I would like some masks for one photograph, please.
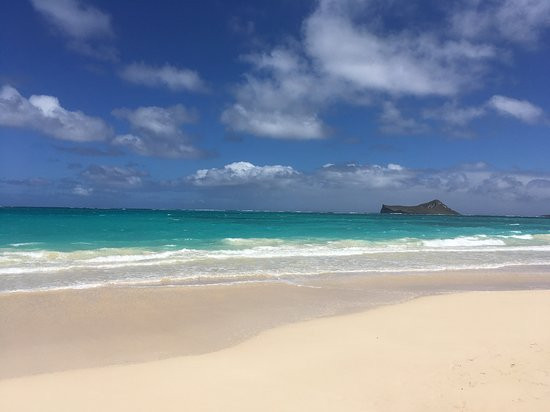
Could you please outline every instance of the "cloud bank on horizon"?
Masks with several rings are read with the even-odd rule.
[[[0,139],[1,145],[0,190],[7,204],[58,204],[86,206],[129,206],[260,209],[375,210],[378,202],[408,203],[446,196],[466,212],[542,214],[550,198],[550,170],[540,154],[549,150],[548,84],[550,23],[550,2],[543,0],[456,0],[444,6],[435,1],[419,5],[404,1],[356,0],[317,0],[291,15],[297,21],[273,27],[268,21],[290,5],[243,5],[229,2],[212,17],[208,6],[182,9],[170,3],[137,7],[133,22],[121,15],[128,5],[79,0],[30,0],[26,7],[20,5],[12,26],[6,29],[15,45],[36,42],[40,32],[42,53],[12,55],[13,65],[0,66]],[[39,158],[44,150],[24,144],[22,135],[46,150],[53,161],[36,162],[36,176],[16,162],[20,159]],[[226,32],[206,36],[197,16],[225,21]],[[59,56],[62,78],[51,77],[47,60],[49,54]],[[35,33],[20,34],[18,26],[34,18],[38,23]],[[191,17],[187,24],[175,24],[171,17],[182,18],[184,12]],[[384,146],[397,149],[384,152],[372,148]],[[143,30],[143,24],[156,24],[157,29]],[[235,47],[229,60],[225,49]],[[493,129],[500,133],[488,142]],[[90,161],[90,155],[106,161]]]
[[[115,166],[94,164],[88,166],[76,165],[78,172],[77,178],[50,180],[38,179],[0,180],[0,186],[43,190],[57,193],[58,197],[49,201],[47,205],[56,206],[72,195],[87,199],[92,195],[96,196],[96,203],[92,203],[92,207],[123,207],[124,201],[133,200],[143,195],[176,194],[184,200],[179,207],[195,209],[211,208],[216,209],[242,209],[244,204],[259,210],[348,211],[373,212],[379,210],[381,203],[400,203],[405,198],[412,204],[440,197],[466,214],[486,213],[486,204],[490,205],[494,213],[509,214],[518,213],[522,210],[534,214],[545,204],[550,196],[550,173],[519,171],[512,172],[497,170],[483,163],[465,164],[445,169],[412,169],[396,164],[379,165],[375,164],[327,164],[311,172],[301,172],[290,166],[278,165],[257,165],[242,161],[228,164],[218,168],[200,169],[189,175],[167,180],[156,179],[138,165]],[[149,207],[160,207],[156,202],[150,202]],[[125,194],[126,199],[120,199],[121,191]]]

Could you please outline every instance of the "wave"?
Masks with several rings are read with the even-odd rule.
[[[167,244],[164,249],[122,248],[104,248],[66,252],[47,250],[24,250],[17,247],[0,249],[0,291],[105,284],[133,283],[156,284],[160,282],[194,284],[210,283],[220,281],[229,282],[272,279],[288,279],[294,276],[318,275],[328,273],[406,272],[493,268],[520,265],[550,265],[550,234],[514,234],[505,235],[475,235],[441,239],[403,238],[391,240],[325,239],[233,238],[222,239],[211,249],[174,248],[174,244]]]
[[[425,240],[421,242],[427,247],[442,248],[454,247],[493,246],[505,246],[506,244],[503,239],[493,238],[487,238],[480,236],[475,237],[459,237],[451,239],[443,239]]]
[[[42,244],[42,242],[22,242],[20,243],[12,243],[8,246],[15,247],[32,246]]]
[[[353,275],[367,275],[371,273],[380,274],[395,274],[404,273],[408,274],[432,272],[482,270],[494,270],[517,266],[525,267],[534,266],[550,266],[550,260],[523,262],[508,262],[500,264],[462,265],[445,265],[434,267],[415,268],[375,269],[341,270],[336,269],[305,273],[301,272],[236,274],[229,276],[211,276],[202,274],[193,276],[173,276],[144,278],[140,277],[116,278],[118,279],[89,281],[84,279],[68,284],[51,284],[36,286],[28,285],[22,288],[0,288],[0,294],[33,292],[81,289],[90,289],[106,287],[153,287],[157,286],[168,287],[197,287],[265,283],[284,283],[299,286],[305,286],[304,279],[308,277],[326,275],[330,276]]]
[[[550,247],[550,234],[532,234],[517,235],[496,235],[492,237],[486,235],[466,236],[444,239],[403,238],[386,241],[372,241],[352,239],[332,240],[308,239],[254,238],[223,238],[220,243],[226,247],[210,249],[197,249],[183,248],[174,250],[175,244],[165,244],[170,250],[156,250],[140,248],[103,248],[65,252],[50,250],[20,250],[0,249],[0,265],[10,262],[23,261],[46,262],[67,261],[91,264],[144,262],[143,261],[172,259],[185,260],[247,258],[262,258],[302,256],[340,256],[387,253],[436,252],[452,252],[457,251],[468,252],[509,250],[507,251],[531,250],[547,251]]]

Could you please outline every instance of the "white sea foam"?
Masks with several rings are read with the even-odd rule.
[[[442,248],[455,247],[463,247],[486,246],[503,246],[507,244],[503,241],[505,240],[494,238],[489,238],[485,236],[482,235],[478,236],[472,236],[468,237],[464,236],[459,237],[450,239],[441,239],[425,240],[421,242],[428,247]]]
[[[461,236],[447,239],[430,239],[404,238],[384,241],[313,239],[229,238],[222,240],[218,249],[173,249],[174,245],[164,245],[171,250],[153,250],[134,248],[105,248],[67,252],[44,250],[28,250],[0,249],[0,292],[26,289],[82,287],[106,284],[169,284],[173,283],[196,284],[222,282],[276,280],[326,273],[408,272],[459,269],[494,268],[505,266],[550,264],[550,234],[511,234],[490,236],[484,235]]]
[[[514,235],[506,236],[510,238],[520,239],[531,240],[533,239],[533,235],[527,234],[523,235]],[[521,233],[520,231],[519,233]]]

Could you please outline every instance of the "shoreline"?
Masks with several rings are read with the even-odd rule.
[[[517,290],[465,292],[423,297],[402,303],[340,315],[287,324],[263,331],[237,344],[206,353],[118,365],[100,366],[0,380],[0,408],[12,411],[53,411],[94,410],[117,411],[156,410],[171,411],[188,410],[291,411],[312,410],[323,411],[344,410],[349,411],[382,410],[433,411],[457,409],[467,411],[500,411],[504,410],[547,411],[550,404],[550,331],[550,290]]]
[[[0,297],[9,295],[49,293],[107,289],[160,288],[188,288],[237,286],[251,284],[288,284],[296,286],[303,286],[310,283],[315,283],[327,279],[339,279],[359,277],[382,277],[416,276],[444,274],[478,274],[483,275],[488,274],[525,273],[543,274],[550,273],[550,264],[544,263],[537,263],[529,264],[522,263],[515,265],[508,265],[485,267],[463,268],[427,269],[391,270],[347,271],[337,272],[327,272],[311,274],[282,275],[278,276],[271,275],[262,279],[249,279],[224,281],[222,276],[218,281],[209,280],[201,282],[201,276],[195,279],[161,278],[157,280],[146,279],[134,280],[114,281],[91,284],[38,288],[34,289],[0,290]],[[206,275],[204,279],[212,279]],[[197,284],[192,282],[198,280]]]
[[[36,374],[119,364],[136,363],[181,356],[211,353],[236,345],[269,329],[313,319],[355,313],[378,307],[405,302],[419,297],[465,291],[550,289],[550,267],[529,267],[487,271],[457,271],[397,274],[330,276],[303,279],[300,284],[277,282],[212,285],[198,287],[176,286],[110,287],[53,291],[0,294],[0,331],[11,331],[0,335],[0,380]]]

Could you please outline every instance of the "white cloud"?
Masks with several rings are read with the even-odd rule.
[[[483,117],[489,114],[489,109],[500,115],[511,117],[524,122],[532,124],[541,121],[545,118],[544,111],[539,107],[527,101],[499,95],[494,95],[484,103],[476,106],[462,107],[458,106],[456,102],[446,103],[442,106],[436,109],[424,110],[423,114],[424,118],[441,120],[451,125],[464,127],[472,120]]]
[[[224,111],[222,115],[222,122],[229,126],[233,131],[249,133],[260,136],[274,138],[307,140],[314,139],[318,139],[324,137],[324,126],[316,114],[299,114],[287,113],[282,111],[270,112],[266,110],[259,110],[252,107],[246,107],[240,104],[234,104],[232,107]]]
[[[399,164],[391,163],[385,166],[375,164],[371,165],[348,164],[346,165],[332,165],[324,167],[318,171],[314,178],[325,185],[329,185],[335,187],[352,187],[364,189],[397,188],[406,186],[415,175],[415,172],[407,169]]]
[[[134,110],[124,108],[120,109],[116,109],[112,112],[117,116],[126,119],[135,129],[142,130],[158,135],[172,136],[178,133],[180,125],[186,123],[192,123],[197,120],[197,116],[194,111],[189,110],[182,105],[176,105],[171,107],[163,108],[154,106],[144,107],[140,107]]]
[[[371,105],[382,101],[381,129],[389,132],[416,133],[425,131],[427,127],[415,119],[404,117],[394,104],[382,102],[406,96],[418,99],[430,97],[454,97],[469,90],[479,88],[490,63],[502,57],[501,51],[492,43],[456,35],[444,26],[422,26],[388,27],[384,13],[399,6],[398,2],[347,0],[343,1],[319,0],[315,9],[303,22],[301,40],[289,41],[266,52],[245,56],[244,60],[251,64],[251,69],[244,76],[244,81],[234,89],[235,102],[225,109],[221,117],[223,123],[232,131],[273,138],[313,139],[327,137],[329,128],[322,121],[322,115],[335,101],[355,105]],[[479,114],[471,112],[453,116],[456,123],[465,123],[467,118],[475,118]]]
[[[328,98],[323,87],[311,72],[307,62],[297,54],[290,50],[282,48],[276,48],[269,53],[246,56],[246,60],[253,65],[254,72],[246,75],[244,82],[237,87],[235,92],[236,102],[222,113],[221,120],[230,129],[237,132],[248,133],[263,137],[274,138],[299,139],[319,139],[325,137],[327,130],[318,116],[318,112],[323,104],[323,99]]]
[[[164,108],[154,106],[146,107],[140,107],[134,110],[125,108],[113,110],[113,114],[128,121],[131,127],[131,133],[118,136],[113,140],[113,144],[127,147],[139,154],[146,156],[154,156],[172,158],[191,158],[200,156],[204,153],[193,145],[191,138],[180,128],[183,124],[196,122],[197,115],[180,104]]]
[[[107,60],[116,60],[118,54],[115,48],[109,45],[99,43],[109,39],[114,36],[110,15],[79,0],[31,0],[33,7],[50,23],[69,39],[68,47],[82,54],[92,57]]]
[[[464,38],[476,39],[477,38],[502,39],[513,42],[525,44],[531,44],[537,42],[544,30],[550,27],[550,2],[546,0],[496,0],[490,1],[468,0],[461,3],[459,7],[451,16],[451,25],[455,33]]]
[[[390,164],[386,166],[368,165],[335,166],[323,169],[314,176],[315,180],[328,181],[334,187],[344,190],[352,190],[363,192],[364,196],[368,193],[373,194],[377,191],[387,197],[394,196],[393,189],[399,189],[398,193],[405,198],[418,198],[418,193],[428,197],[456,198],[466,205],[473,195],[478,197],[476,201],[484,200],[491,203],[496,207],[498,202],[504,200],[523,202],[527,200],[550,200],[550,174],[536,173],[525,171],[502,171],[491,168],[481,161],[475,164],[466,164],[453,168],[435,170],[427,169],[414,169]]]
[[[82,142],[103,140],[112,135],[112,129],[101,119],[89,116],[79,111],[71,111],[62,107],[57,97],[44,95],[33,95],[28,99],[24,98],[16,89],[10,86],[3,86],[0,90],[0,125],[33,129],[58,139]]]
[[[93,189],[88,187],[85,187],[81,185],[77,185],[73,188],[72,193],[79,196],[89,196],[93,193]]]
[[[434,95],[455,95],[463,88],[469,85],[469,81],[481,68],[484,61],[495,57],[495,51],[492,46],[481,44],[473,44],[465,40],[451,40],[442,38],[436,33],[427,32],[416,34],[412,31],[406,31],[378,34],[372,29],[377,25],[372,21],[360,26],[353,22],[352,17],[355,2],[340,2],[329,0],[320,2],[319,6],[305,22],[305,46],[307,51],[325,74],[349,82],[357,88],[396,94],[406,94],[419,96]]]
[[[415,177],[417,173],[398,164],[391,163],[385,166],[375,165],[360,165],[352,163],[344,165],[326,164],[312,174],[302,174],[290,166],[276,165],[257,166],[248,162],[235,162],[220,168],[202,169],[187,177],[187,181],[195,186],[214,187],[249,185],[254,184],[267,187],[277,186],[282,187],[287,187],[292,184],[302,187],[306,186],[320,189],[329,187],[338,188],[346,187],[377,188],[396,188],[408,185],[411,179]]]
[[[152,87],[161,86],[176,91],[180,90],[199,91],[203,91],[207,88],[197,72],[186,68],[180,68],[167,64],[160,67],[149,66],[142,63],[134,63],[126,66],[120,73],[120,76],[127,81]]]
[[[85,39],[97,37],[113,36],[113,31],[111,25],[111,19],[109,15],[95,8],[77,0],[31,0],[33,7],[52,23],[70,37]]]
[[[436,109],[425,110],[423,114],[425,118],[432,119],[438,119],[455,126],[465,126],[470,122],[475,119],[483,117],[486,113],[486,109],[485,105],[480,106],[462,107],[458,106],[456,102],[448,102]]]
[[[105,165],[90,165],[77,175],[78,179],[62,179],[51,181],[40,179],[28,179],[18,180],[0,179],[0,184],[13,191],[50,193],[54,190],[84,197],[93,195],[94,200],[108,195],[113,199],[127,199],[139,193],[143,200],[174,198],[173,194],[162,194],[162,192],[178,193],[178,197],[188,207],[231,209],[290,210],[379,211],[382,203],[391,204],[416,204],[436,198],[440,199],[454,209],[464,213],[527,214],[545,214],[550,200],[550,173],[521,170],[498,170],[482,162],[467,164],[441,169],[429,169],[411,168],[393,162],[385,165],[352,163],[342,164],[326,164],[311,172],[301,172],[288,165],[256,165],[243,161],[228,164],[219,168],[201,169],[190,175],[172,180],[153,180],[146,171],[133,164],[123,166]]]
[[[235,162],[227,165],[222,168],[202,169],[187,178],[187,181],[196,186],[210,186],[214,187],[223,186],[234,186],[254,184],[270,185],[284,183],[290,179],[300,174],[290,166],[273,165],[257,166],[248,162]]]
[[[293,199],[299,192],[298,200],[312,209],[336,207],[345,209],[358,202],[386,202],[392,199],[402,203],[431,200],[433,198],[456,198],[466,205],[475,195],[476,202],[485,201],[497,205],[504,200],[523,202],[530,199],[541,201],[550,200],[550,174],[523,171],[499,171],[482,162],[445,169],[415,169],[392,163],[386,165],[349,163],[344,165],[326,164],[312,173],[301,173],[290,166],[277,165],[271,166],[257,166],[248,162],[235,162],[221,168],[201,169],[183,180],[197,188],[218,188],[218,195],[226,194],[232,198],[243,196],[254,196],[255,202],[258,196],[281,197],[288,199],[288,204],[292,204]],[[246,188],[252,185],[256,189],[252,192]]]
[[[490,107],[497,111],[498,113],[516,118],[527,123],[534,123],[542,119],[544,115],[543,109],[525,100],[520,100],[499,95],[494,95],[487,104]]]

